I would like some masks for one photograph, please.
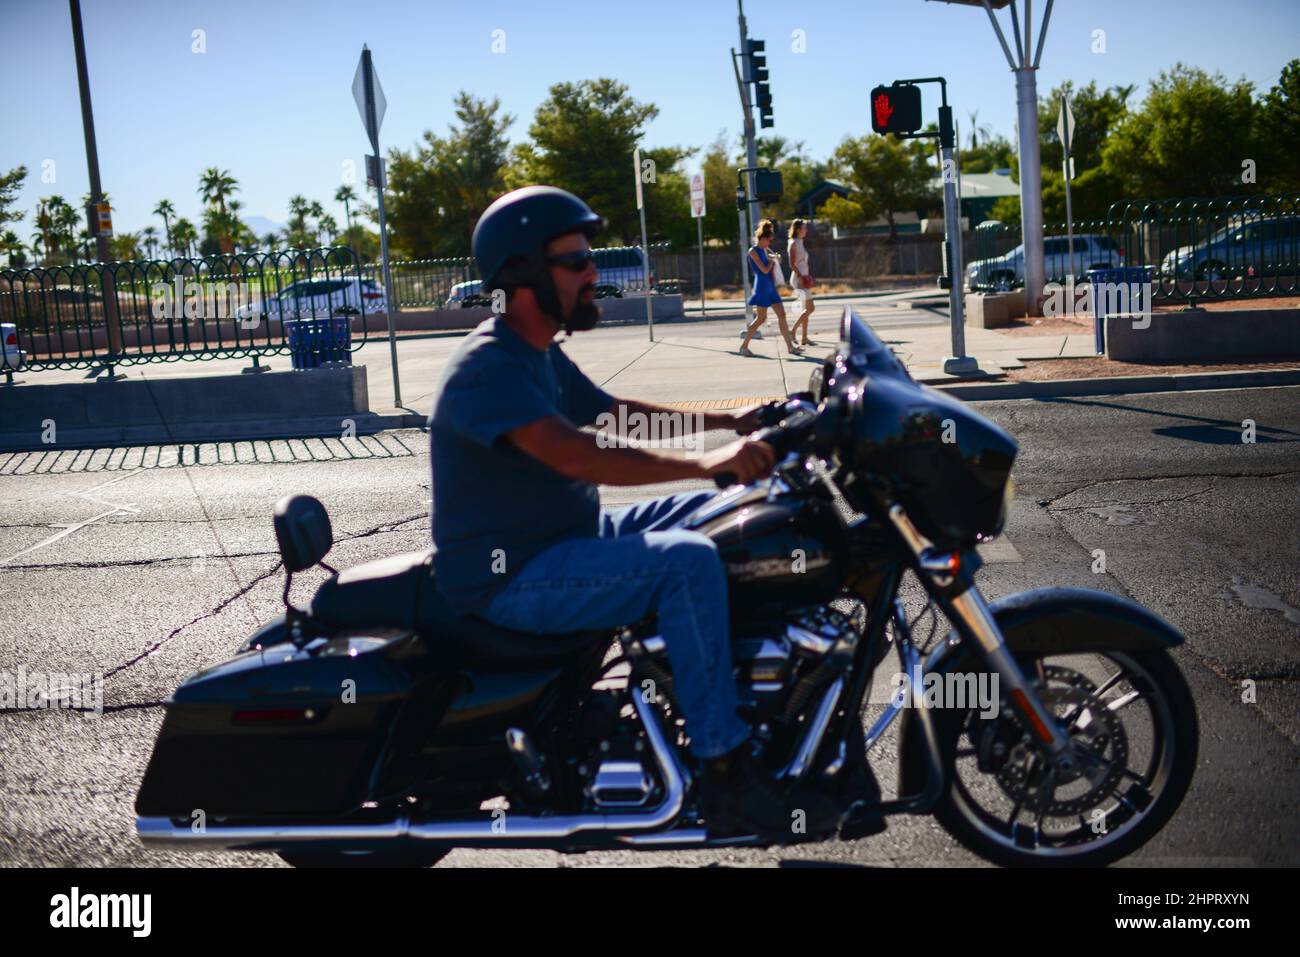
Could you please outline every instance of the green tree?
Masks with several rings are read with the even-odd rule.
[[[893,135],[881,136],[872,134],[860,138],[846,137],[836,150],[833,159],[855,191],[852,200],[861,207],[867,220],[883,214],[888,224],[891,240],[897,236],[895,217],[897,213],[910,210],[921,211],[934,206],[939,200],[939,192],[931,185],[936,173],[923,140],[901,140]]]
[[[639,217],[635,202],[635,182],[632,176],[632,152],[642,142],[644,127],[660,112],[654,105],[633,100],[626,85],[608,78],[553,84],[545,101],[539,106],[529,131],[532,142],[516,147],[509,177],[510,185],[547,184],[567,189],[583,199],[609,221],[608,240],[615,242],[639,241]],[[665,170],[659,168],[662,162],[687,155],[682,149],[645,152],[643,159],[654,159],[656,181]]]
[[[173,251],[172,229],[172,221],[175,216],[175,211],[174,206],[170,200],[165,199],[158,202],[153,211],[154,214],[163,218],[167,250]]]
[[[20,222],[24,217],[23,213],[13,208],[17,201],[17,195],[27,175],[27,168],[22,164],[4,173],[0,173],[0,228],[11,222]]]
[[[0,254],[5,255],[9,268],[18,268],[26,265],[26,248],[15,231],[8,229],[0,233]]]
[[[510,114],[501,114],[499,99],[483,100],[461,91],[454,100],[456,119],[445,138],[426,130],[421,143],[410,151],[394,150],[389,152],[387,218],[391,241],[398,254],[411,259],[468,255],[473,230],[484,209],[506,189],[505,175],[508,158],[508,130],[514,119]],[[354,235],[352,227],[344,235]],[[365,236],[364,229],[355,236]]]
[[[206,236],[204,244],[211,248],[208,239],[215,240],[219,251],[225,255],[233,252],[236,237],[238,220],[231,217],[228,206],[230,199],[239,189],[237,181],[227,172],[212,166],[201,175],[198,191],[202,199],[208,206],[204,219]]]
[[[172,237],[176,250],[184,256],[189,258],[193,255],[195,243],[199,240],[196,228],[188,219],[178,218],[173,222],[172,231]]]
[[[1124,114],[1106,139],[1102,151],[1103,164],[1123,186],[1125,194],[1132,197],[1217,196],[1254,190],[1242,182],[1243,160],[1257,156],[1252,86],[1245,78],[1230,84],[1221,74],[1211,75],[1200,69],[1179,64],[1153,81],[1147,96],[1138,109]]]
[[[1300,59],[1293,59],[1283,68],[1278,82],[1261,100],[1256,111],[1255,126],[1261,154],[1258,161],[1257,180],[1261,190],[1271,193],[1300,190]]]
[[[983,142],[970,148],[959,151],[959,164],[961,172],[975,174],[992,172],[999,169],[1014,168],[1017,148],[1006,138],[1001,136],[985,137]]]
[[[866,211],[861,203],[833,193],[820,208],[821,218],[840,228],[850,228],[862,225],[867,221]]]

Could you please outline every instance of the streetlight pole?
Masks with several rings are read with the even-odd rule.
[[[82,20],[79,0],[69,0],[86,152],[89,177],[91,207],[96,208],[103,201],[87,66]],[[108,239],[99,228],[98,217],[88,210],[89,228],[95,239],[97,258],[101,267],[101,292],[110,357],[108,365],[108,380],[113,379],[111,358],[122,353],[123,345],[115,286],[111,272],[107,266],[111,259]]]
[[[1047,0],[1036,44],[1033,43],[1032,18],[1032,0],[1023,0],[1025,16],[1022,32],[1015,0],[945,0],[952,3],[984,7],[1009,65],[1016,77],[1022,230],[1025,256],[1025,295],[1027,316],[1041,315],[1041,301],[1045,284],[1041,167],[1036,79],[1054,0]],[[994,11],[1009,6],[1015,50],[1014,55]]]

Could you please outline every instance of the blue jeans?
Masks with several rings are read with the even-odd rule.
[[[738,717],[729,641],[726,577],[714,543],[704,534],[675,527],[716,493],[702,492],[656,498],[614,511],[601,512],[600,538],[571,540],[554,545],[531,559],[479,615],[502,627],[543,634],[612,628],[631,623],[655,611],[674,676],[676,695],[684,715],[693,753],[702,758],[721,756],[744,742],[750,731]]]

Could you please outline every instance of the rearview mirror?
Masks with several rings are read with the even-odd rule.
[[[292,574],[314,566],[324,558],[333,544],[331,524],[326,509],[318,499],[305,495],[292,495],[281,499],[275,506],[273,522],[279,551],[287,571]]]

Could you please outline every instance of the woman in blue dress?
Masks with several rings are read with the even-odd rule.
[[[756,317],[753,323],[747,328],[739,351],[742,356],[753,356],[749,345],[755,333],[765,322],[767,308],[772,307],[776,313],[782,336],[790,353],[797,354],[803,350],[795,342],[788,327],[785,311],[773,277],[773,272],[780,259],[780,255],[769,250],[775,236],[775,227],[771,220],[764,219],[760,222],[754,238],[754,244],[748,252],[749,264],[755,278],[754,291],[748,302],[756,308]]]

